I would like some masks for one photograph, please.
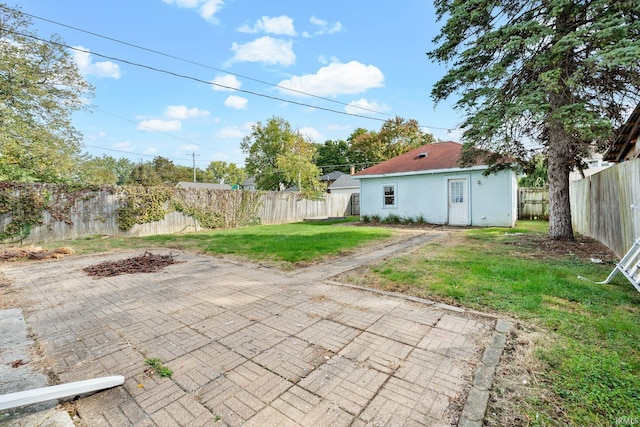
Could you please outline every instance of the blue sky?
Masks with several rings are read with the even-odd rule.
[[[427,0],[398,0],[394,2],[347,1],[140,0],[18,0],[17,5],[26,13],[162,53],[157,54],[35,18],[33,28],[43,37],[56,32],[70,45],[92,53],[73,51],[81,71],[94,86],[93,112],[75,114],[73,123],[84,135],[86,151],[93,155],[107,155],[145,161],[157,156],[169,157],[177,164],[190,165],[195,151],[197,167],[205,168],[214,159],[243,165],[244,158],[239,144],[253,124],[275,115],[284,118],[296,129],[321,144],[328,139],[345,139],[358,127],[378,131],[384,120],[397,115],[407,119],[415,119],[437,138],[444,140],[459,140],[461,117],[451,110],[453,99],[435,106],[429,95],[432,86],[445,72],[444,67],[431,63],[426,55],[441,24],[436,22],[432,3]],[[190,77],[182,78],[130,64],[135,63]],[[311,106],[368,116],[376,120],[321,110]],[[287,91],[275,85],[299,91]]]

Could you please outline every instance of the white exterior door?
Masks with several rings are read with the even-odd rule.
[[[460,179],[448,179],[448,221],[449,225],[469,225],[469,212],[468,205],[467,182],[466,178]]]

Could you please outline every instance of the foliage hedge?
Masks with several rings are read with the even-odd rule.
[[[0,220],[4,225],[0,231],[0,242],[13,242],[22,240],[28,237],[33,227],[43,224],[45,210],[55,221],[61,221],[73,227],[71,212],[79,200],[89,200],[98,197],[102,191],[121,196],[121,204],[116,211],[118,227],[123,231],[131,230],[134,225],[161,220],[170,212],[177,211],[196,218],[204,229],[230,228],[252,223],[259,207],[260,193],[243,191],[184,189],[169,187],[152,187],[130,186],[121,187],[107,186],[88,186],[2,182],[0,185]]]

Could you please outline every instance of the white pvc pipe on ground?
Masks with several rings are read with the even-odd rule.
[[[52,386],[36,389],[0,395],[0,410],[8,409],[62,398],[88,393],[122,385],[125,379],[124,376],[119,375],[115,376],[105,377]]]

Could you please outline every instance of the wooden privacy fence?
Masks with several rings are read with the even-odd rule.
[[[195,231],[201,230],[203,224],[186,210],[180,211],[171,207],[172,202],[168,201],[163,204],[166,213],[159,219],[142,223],[137,222],[129,230],[123,230],[118,221],[118,213],[126,204],[126,189],[115,187],[76,191],[65,194],[62,186],[35,184],[0,183],[0,232],[5,236],[19,224],[22,236],[4,239],[4,244],[32,244],[73,239],[98,235],[128,237]],[[298,193],[280,192],[266,192],[262,193],[225,190],[176,189],[175,199],[181,201],[183,206],[189,207],[185,200],[198,201],[218,201],[213,211],[215,216],[224,216],[225,212],[215,212],[215,210],[234,209],[242,205],[243,200],[258,197],[255,213],[251,218],[253,223],[274,224],[294,222],[313,217],[341,217],[351,213],[351,194],[325,194],[324,200],[309,200],[300,198]],[[18,220],[24,216],[23,206],[11,206],[10,202],[27,193],[34,195],[35,204],[39,203],[38,220],[25,225]]]
[[[518,190],[518,219],[547,219],[549,215],[548,187],[520,187]]]
[[[640,235],[640,159],[634,159],[614,166],[575,182],[570,185],[570,194],[572,214],[572,223],[575,231],[594,238],[609,247],[621,258]]]
[[[267,192],[262,194],[260,206],[258,210],[257,216],[262,224],[275,224],[295,222],[308,218],[340,217],[349,215],[350,211],[351,194],[333,194],[329,193],[325,194],[323,200],[310,200],[300,198],[299,193],[289,192]]]

